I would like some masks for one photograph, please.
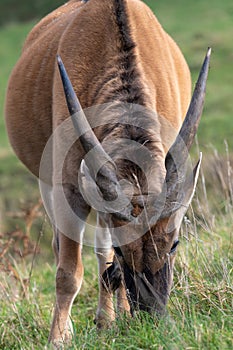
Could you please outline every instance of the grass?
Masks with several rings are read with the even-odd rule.
[[[202,171],[204,175],[199,179],[199,187],[193,205],[194,215],[191,209],[188,214],[183,226],[178,256],[175,268],[175,281],[168,307],[169,315],[163,320],[152,320],[146,315],[131,320],[119,319],[110,330],[98,334],[93,323],[98,294],[97,269],[93,252],[90,248],[84,246],[85,279],[82,288],[73,308],[72,317],[76,331],[72,349],[181,349],[228,350],[233,348],[232,333],[232,303],[233,297],[232,282],[232,244],[233,218],[232,175],[231,164],[233,141],[232,135],[233,127],[232,121],[233,107],[231,100],[233,75],[232,65],[233,3],[229,0],[221,1],[217,0],[177,1],[165,0],[151,1],[147,0],[168,32],[175,38],[185,55],[195,80],[207,47],[212,46],[213,52],[204,113],[199,130],[199,143],[204,155]],[[4,119],[0,118],[0,234],[0,281],[0,348],[8,350],[17,349],[42,349],[46,347],[54,297],[54,281],[55,269],[51,255],[50,244],[51,230],[41,210],[32,217],[32,225],[28,231],[30,215],[39,196],[36,179],[29,174],[15,157],[9,146],[4,126]],[[0,110],[2,111],[7,80],[11,70],[19,55],[24,38],[34,23],[30,22],[21,24],[11,24],[0,28]],[[29,232],[30,247],[22,244],[25,234]],[[41,253],[33,256],[39,236]],[[228,142],[229,152],[225,152],[225,138]]]
[[[72,319],[75,327],[75,333],[73,343],[69,349],[162,349],[207,349],[211,350],[220,349],[227,350],[232,348],[232,299],[233,295],[232,282],[232,239],[227,221],[221,228],[217,225],[211,230],[199,219],[191,220],[186,219],[182,232],[178,258],[176,264],[174,285],[168,309],[168,315],[163,319],[159,320],[150,318],[146,313],[131,319],[121,318],[113,325],[112,329],[98,333],[93,323],[98,294],[98,286],[96,266],[93,262],[93,252],[88,247],[84,248],[85,279],[81,290],[73,307]],[[34,268],[29,287],[27,282],[31,267],[31,263],[23,263],[19,265],[13,260],[12,265],[16,271],[14,280],[8,273],[1,281],[2,296],[0,302],[0,333],[1,349],[42,349],[46,346],[54,296],[54,281],[55,267],[43,262],[43,275],[38,265]],[[194,233],[197,228],[200,233],[195,237]],[[207,228],[201,229],[201,225]]]

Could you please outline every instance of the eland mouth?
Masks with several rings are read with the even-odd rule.
[[[126,289],[128,301],[130,305],[131,316],[133,316],[136,311],[145,311],[152,315],[163,316],[166,310],[166,306],[168,299],[172,282],[172,270],[170,262],[170,256],[172,259],[179,243],[179,241],[175,240],[169,254],[167,254],[167,260],[164,264],[163,267],[153,274],[148,267],[141,272],[134,271],[125,263],[120,247],[115,247],[116,258],[114,260],[102,276],[104,287],[109,291],[113,292],[117,290],[122,282],[124,283]]]

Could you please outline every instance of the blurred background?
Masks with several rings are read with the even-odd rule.
[[[232,43],[233,31],[233,2],[229,0],[197,0],[193,1],[179,0],[146,0],[145,2],[153,9],[160,22],[167,31],[177,42],[185,56],[190,68],[194,84],[197,78],[199,70],[208,46],[213,48],[204,112],[198,133],[197,144],[192,151],[194,161],[198,156],[198,147],[204,155],[202,178],[199,182],[199,192],[207,206],[212,212],[210,222],[216,216],[220,221],[220,216],[226,214],[232,204],[232,181],[231,162],[233,150],[233,47]],[[50,226],[42,208],[36,179],[21,164],[14,155],[8,142],[4,124],[4,98],[10,73],[20,54],[22,45],[27,34],[37,21],[56,7],[64,3],[60,0],[20,0],[0,0],[0,109],[1,113],[0,122],[0,233],[3,246],[13,238],[15,248],[19,255],[27,254],[32,239],[32,248],[38,236],[38,232],[42,232],[42,241],[47,248],[43,248],[43,254],[49,258],[51,254],[50,245],[46,244],[51,237],[51,231]]]

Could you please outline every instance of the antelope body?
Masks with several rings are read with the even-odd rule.
[[[117,311],[133,313],[139,309],[163,314],[172,283],[172,273],[180,223],[194,192],[199,170],[200,160],[192,173],[184,171],[189,149],[195,135],[202,110],[210,55],[209,49],[189,108],[191,84],[189,69],[177,45],[163,29],[149,8],[140,0],[91,0],[85,1],[71,0],[41,20],[32,30],[26,40],[21,57],[13,70],[9,83],[5,109],[6,123],[10,141],[18,157],[50,190],[48,207],[54,228],[53,246],[57,263],[56,288],[56,302],[49,340],[56,345],[71,338],[69,317],[73,301],[81,286],[83,275],[83,268],[81,255],[82,237],[86,220],[91,208],[99,205],[94,197],[98,194],[102,207],[98,212],[96,235],[96,252],[99,264],[99,302],[96,317],[97,326],[102,327],[115,318],[113,292],[117,291]],[[42,154],[50,137],[69,119],[70,114],[79,137],[72,145],[61,168],[60,158],[64,142],[74,132],[69,123],[64,133],[58,133],[52,140],[52,155],[47,162],[49,171],[40,172]],[[79,218],[74,222],[64,210],[60,195],[56,189],[60,184],[73,213]],[[146,170],[145,175],[137,162],[138,156]],[[93,149],[97,152],[89,158],[85,157]],[[56,55],[61,55],[58,59],[59,70],[56,61]]]

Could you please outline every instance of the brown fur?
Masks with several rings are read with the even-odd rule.
[[[186,63],[176,44],[163,29],[149,8],[139,0],[93,0],[85,1],[72,0],[47,16],[33,28],[24,45],[22,54],[11,75],[6,101],[6,123],[10,141],[17,155],[33,174],[39,177],[39,168],[41,156],[47,141],[53,132],[69,115],[58,70],[55,65],[55,57],[57,53],[61,55],[78,97],[83,108],[105,103],[111,102],[112,108],[102,116],[98,112],[94,118],[100,118],[104,125],[95,129],[96,135],[112,158],[117,163],[118,179],[127,178],[134,186],[135,201],[133,215],[137,217],[143,210],[138,201],[138,195],[147,195],[147,184],[140,169],[128,161],[119,160],[119,153],[123,156],[125,151],[120,141],[121,137],[138,142],[153,152],[154,161],[150,169],[149,183],[154,183],[154,195],[160,191],[165,178],[165,156],[179,129],[186,112],[190,98],[190,74]],[[165,305],[171,284],[174,257],[168,257],[177,232],[168,233],[169,219],[164,219],[156,224],[142,237],[131,243],[120,248],[124,258],[118,256],[127,288],[131,290],[129,301],[135,297],[137,285],[135,283],[141,274],[142,291],[148,290],[147,280]],[[55,231],[54,247],[58,266],[56,282],[57,290],[57,297],[50,338],[55,345],[70,338],[68,319],[73,300],[81,285],[83,273],[81,258],[81,246],[65,236],[71,229],[69,220],[64,218],[65,233]],[[84,154],[78,141],[70,151],[63,170],[63,177],[65,192],[74,212],[81,214],[84,221],[91,208],[83,200],[79,192],[77,180],[79,166]],[[101,326],[115,317],[112,299],[112,290],[107,288],[100,277],[100,294],[96,325]],[[127,110],[117,108],[123,103],[135,103],[147,108],[148,112],[140,115],[143,127],[147,123],[147,131],[139,127],[125,125]],[[105,272],[107,261],[113,261],[113,250],[97,250],[100,276]],[[100,218],[98,224],[102,227],[124,227],[125,223],[120,221],[119,217],[112,215],[107,218],[105,222]],[[119,282],[118,297],[118,309],[129,311],[124,285]],[[59,140],[55,140],[54,149],[53,173],[47,181],[57,184],[56,169],[59,165],[56,159],[60,146]],[[166,122],[172,125],[174,129],[171,135],[167,134]],[[146,309],[144,296],[143,292],[138,301]],[[133,225],[128,228],[128,236],[136,231]],[[131,303],[131,309],[136,303],[135,298]],[[54,202],[59,202],[59,198],[53,197]],[[93,120],[87,116],[91,125]]]

